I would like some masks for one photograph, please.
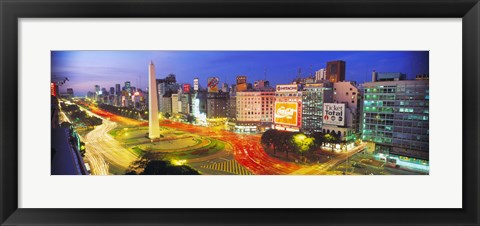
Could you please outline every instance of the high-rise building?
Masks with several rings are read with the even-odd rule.
[[[302,106],[303,104],[302,113],[302,131],[308,133],[319,132],[322,130],[323,114],[323,104],[333,102],[333,84],[329,82],[325,82],[326,83],[304,84],[302,92]]]
[[[360,116],[361,92],[358,88],[356,82],[345,81],[341,82],[334,83],[334,92],[333,99],[334,103],[344,103],[346,106],[346,127],[353,129],[353,133],[359,132],[360,122]]]
[[[121,95],[121,89],[120,84],[116,84],[115,87],[116,95]]]
[[[229,126],[231,130],[233,130],[235,125],[234,123],[236,120],[236,92],[237,94],[235,86],[236,85],[232,85],[231,89],[230,89],[228,102],[227,117],[229,120],[230,125]]]
[[[237,92],[235,97],[236,103],[236,123],[235,127],[236,131],[243,132],[254,132],[259,130],[263,131],[267,128],[271,128],[273,121],[273,117],[275,97],[275,91],[245,91],[243,92]]]
[[[157,88],[158,104],[158,110],[161,112],[163,109],[163,97],[166,93],[166,84],[163,79],[156,79]]]
[[[176,82],[176,75],[174,74],[170,74],[166,76],[164,80],[166,82],[164,83],[171,84],[175,84]]]
[[[184,93],[180,96],[181,106],[179,110],[182,113],[187,114],[191,114],[192,112],[192,105],[191,94],[189,93]]]
[[[346,65],[345,61],[337,60],[338,61],[333,61],[327,62],[326,73],[325,72],[326,78],[326,80],[328,80],[331,82],[336,82],[345,81]]]
[[[228,101],[227,106],[227,110],[226,117],[230,119],[231,121],[235,121],[236,119],[236,93],[234,93],[230,92]]]
[[[104,95],[108,95],[108,93],[106,89],[107,88],[102,88],[101,90],[101,94]]]
[[[208,92],[207,95],[207,102],[206,107],[207,105],[207,110],[206,112],[207,118],[224,118],[226,117],[227,107],[228,93],[221,92],[217,92],[213,93],[214,92]]]
[[[149,66],[149,138],[151,139],[155,139],[160,137],[159,119],[158,116],[158,100],[157,96],[158,94],[156,88],[157,90],[155,67],[152,60]]]
[[[166,93],[162,96],[162,105],[161,111],[164,115],[165,114],[167,113],[171,115],[172,113],[172,93],[170,92]]]
[[[199,100],[198,101],[198,109],[200,114],[207,114],[207,91],[205,90],[199,90],[196,94],[195,99]]]
[[[423,169],[428,169],[429,151],[429,80],[400,80],[396,81],[371,82],[363,84],[364,99],[363,103],[362,132],[362,139],[375,143],[375,152],[380,159],[384,160],[388,163],[397,165]]]
[[[326,80],[326,70],[323,68],[319,69],[319,70],[315,72],[315,80],[316,82],[324,80]]]
[[[322,126],[322,133],[334,133],[339,137],[341,141],[347,143],[346,149],[353,148],[353,144],[356,140],[360,124],[360,108],[361,94],[355,82],[343,81],[345,82],[337,82],[333,84],[333,101],[329,102],[325,102],[324,107],[324,122]],[[332,115],[325,115],[326,111],[341,115],[333,115],[338,119],[334,121]],[[331,120],[327,120],[331,116]]]
[[[125,84],[125,89],[127,93],[131,93],[131,82],[130,81],[126,81]]]
[[[179,113],[179,103],[178,105],[179,99],[179,94],[175,93],[174,94],[173,93],[171,97],[172,105],[172,114],[176,114]]]
[[[100,87],[99,85],[95,85],[94,88],[95,92],[94,95],[94,99],[95,101],[99,101],[99,97],[100,93],[101,92]]]
[[[170,102],[166,103],[165,104],[168,106],[164,106],[164,101],[164,100],[167,100],[163,98],[166,94],[169,98],[170,97],[172,93],[177,93],[180,88],[180,85],[176,83],[176,79],[174,74],[169,74],[168,76],[163,79],[156,79],[157,88],[158,96],[158,103],[159,111],[164,112],[164,109],[171,109]]]
[[[110,87],[110,91],[109,89],[110,93],[108,94],[113,95],[115,94],[115,88],[114,87]]]

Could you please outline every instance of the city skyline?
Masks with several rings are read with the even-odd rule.
[[[59,92],[66,92],[66,88],[72,88],[77,96],[83,96],[96,85],[108,89],[116,84],[123,85],[125,81],[130,81],[132,85],[138,88],[145,89],[148,84],[148,68],[144,66],[151,61],[155,63],[157,70],[157,79],[162,78],[171,73],[176,75],[178,83],[193,83],[193,78],[198,77],[202,86],[206,88],[207,78],[212,76],[219,77],[221,83],[235,84],[235,76],[246,75],[249,83],[264,79],[270,81],[271,85],[291,83],[292,79],[297,77],[301,68],[301,77],[313,76],[318,69],[325,68],[328,61],[341,60],[346,61],[346,80],[361,83],[371,81],[371,71],[390,72],[401,72],[406,74],[408,79],[414,79],[416,74],[428,74],[429,51],[52,51],[52,78],[68,77],[69,83],[60,88]]]
[[[430,99],[428,61],[428,51],[383,52],[305,51],[181,51],[177,52],[153,51],[90,51],[53,53],[51,65],[55,68],[50,85],[52,121],[52,175],[74,174],[91,175],[415,175],[428,175],[430,168],[429,124],[430,114]],[[237,72],[249,67],[260,67],[267,64],[276,71],[273,76]],[[292,70],[293,65],[306,65],[311,63],[310,71]],[[231,73],[236,78],[222,80],[222,74],[209,71]],[[88,92],[86,96],[78,95],[83,85]],[[374,65],[362,75],[359,68]],[[74,76],[58,77],[58,72],[69,73]],[[138,72],[138,81],[129,77],[133,72]],[[66,88],[66,93],[59,91],[60,86]],[[172,72],[165,72],[168,67]]]

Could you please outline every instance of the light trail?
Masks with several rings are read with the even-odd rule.
[[[312,165],[303,165],[295,163],[283,161],[267,154],[264,150],[260,141],[262,136],[254,135],[245,135],[223,130],[213,130],[208,127],[203,127],[166,120],[160,121],[160,126],[167,127],[203,136],[211,137],[231,144],[234,156],[236,161],[253,173],[259,175],[286,175],[290,174],[301,175],[317,175],[328,174],[328,170],[344,161],[348,158],[362,150],[365,145],[360,146],[353,150],[337,156],[325,163]],[[104,120],[104,127],[98,130],[97,133],[93,133],[91,139],[97,142],[101,148],[97,149],[93,148],[95,152],[107,159],[107,162],[126,169],[130,163],[136,159],[136,155],[132,153],[107,134],[109,130],[115,128],[116,124],[108,120]],[[116,115],[98,108],[94,106],[88,105],[92,112],[96,114],[116,122],[131,126],[146,126],[149,122],[144,122]],[[110,150],[111,151],[102,151],[100,150]]]

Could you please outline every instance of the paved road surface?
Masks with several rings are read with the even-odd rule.
[[[86,158],[89,160],[92,174],[97,175],[106,175],[116,173],[123,173],[133,161],[135,161],[138,157],[136,153],[124,147],[116,140],[109,135],[108,132],[117,127],[117,123],[111,121],[103,118],[103,124],[95,127],[95,129],[90,132],[83,138],[86,146]]]

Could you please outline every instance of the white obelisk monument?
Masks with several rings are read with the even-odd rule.
[[[155,67],[153,63],[153,60],[149,65],[149,138],[152,139],[159,138],[160,136],[158,109],[158,102],[157,95],[158,97],[156,81]]]

